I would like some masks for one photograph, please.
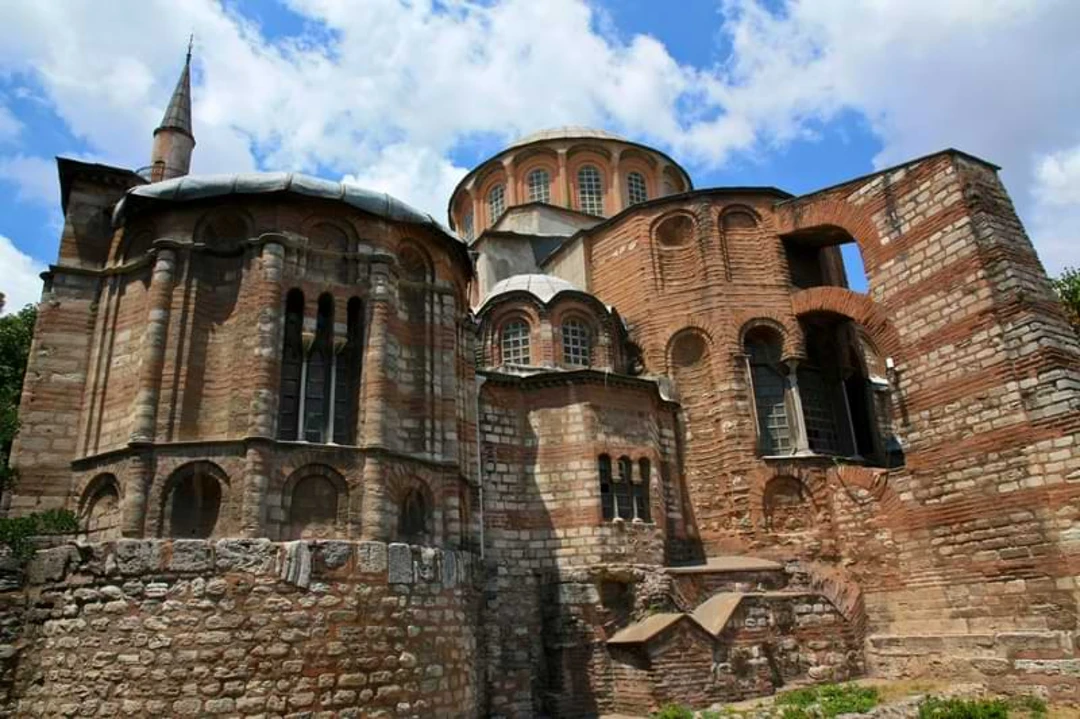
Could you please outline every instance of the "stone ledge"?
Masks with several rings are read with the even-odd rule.
[[[482,564],[472,552],[373,541],[325,540],[300,540],[292,542],[274,542],[267,539],[228,539],[206,540],[167,539],[123,539],[97,543],[72,543],[39,551],[28,563],[23,574],[25,585],[44,586],[64,583],[70,576],[117,577],[174,576],[241,573],[256,576],[271,576],[305,588],[314,580],[335,580],[359,576],[373,584],[440,584],[446,588],[477,583],[482,575]]]

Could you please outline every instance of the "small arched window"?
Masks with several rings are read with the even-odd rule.
[[[302,332],[304,305],[304,294],[298,289],[293,289],[287,294],[284,324],[284,337],[281,364],[281,384],[278,423],[278,439],[291,441],[298,439],[298,433],[302,376],[304,359]]]
[[[471,241],[474,237],[474,219],[472,211],[467,211],[462,218],[462,235],[464,239]]]
[[[502,364],[529,365],[531,361],[530,346],[530,326],[522,320],[512,320],[503,326],[501,334],[501,356]]]
[[[408,491],[402,501],[399,511],[398,534],[400,539],[416,542],[426,540],[428,507],[423,493],[415,488]]]
[[[585,165],[579,169],[577,174],[578,184],[578,209],[584,213],[603,217],[604,212],[603,189],[602,177],[600,172],[594,165]]]
[[[651,521],[649,496],[650,476],[651,469],[649,459],[641,458],[638,462],[638,481],[633,484],[632,491],[634,519],[646,522]]]
[[[631,205],[642,203],[647,201],[648,197],[646,181],[644,177],[641,173],[635,171],[628,174],[627,179],[628,204]]]
[[[489,226],[495,224],[499,219],[506,209],[505,198],[505,186],[501,183],[491,188],[488,195]]]
[[[781,366],[781,338],[774,332],[765,328],[759,328],[748,333],[745,342],[745,352],[748,359],[758,425],[759,449],[763,454],[771,455],[789,452],[792,448],[791,423],[788,416],[785,392],[786,381]]]
[[[582,322],[576,319],[568,319],[562,323],[562,335],[563,363],[570,366],[589,367],[591,363],[591,334],[589,328]]]
[[[220,513],[222,494],[222,488],[219,479],[206,467],[196,465],[179,470],[180,474],[173,482],[166,499],[165,512],[168,522],[168,536],[182,538],[208,538],[214,533]]]
[[[550,176],[547,170],[543,169],[533,169],[527,176],[528,196],[530,202],[550,203]]]
[[[618,472],[615,484],[615,491],[616,517],[625,520],[632,520],[634,516],[634,505],[631,488],[633,469],[633,461],[628,457],[624,456],[619,458],[618,465]]]
[[[610,456],[605,454],[598,457],[598,469],[602,515],[603,519],[609,521],[615,518],[615,495],[612,483],[612,465]]]

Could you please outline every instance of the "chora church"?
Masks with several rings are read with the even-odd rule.
[[[787,686],[864,677],[957,679],[1076,700],[1080,695],[1080,348],[993,164],[950,148],[798,197],[775,187],[699,187],[672,156],[606,131],[571,126],[528,134],[471,170],[448,198],[446,218],[435,218],[383,193],[293,172],[189,175],[197,135],[191,122],[190,53],[142,170],[58,159],[64,229],[44,283],[11,461],[19,477],[3,501],[8,518],[62,507],[78,515],[80,534],[46,541],[24,568],[7,572],[0,593],[0,709],[12,716],[587,717],[611,713],[643,715],[669,702],[699,707],[771,694]],[[867,292],[851,290],[839,248],[854,243],[865,266]]]

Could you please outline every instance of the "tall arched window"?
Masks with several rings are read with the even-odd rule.
[[[183,538],[207,538],[213,535],[219,518],[222,500],[222,476],[215,467],[205,462],[197,462],[185,466],[175,472],[167,484],[163,517],[164,521],[162,535]]]
[[[304,360],[302,337],[304,298],[302,291],[293,289],[287,294],[284,327],[284,336],[281,365],[281,384],[278,423],[278,438],[284,440],[296,440],[298,436],[300,399],[302,391],[302,371]]]
[[[488,195],[489,225],[494,225],[499,219],[506,209],[505,202],[505,186],[501,183],[491,188]]]
[[[632,482],[633,462],[629,457],[621,456],[618,462],[618,475],[615,483],[616,503],[616,516],[624,520],[632,520],[634,516],[634,505],[631,486]]]
[[[745,352],[748,357],[758,424],[759,451],[767,455],[790,452],[792,448],[792,435],[785,397],[785,379],[781,366],[781,339],[775,332],[764,328],[758,328],[748,333],[745,340]]]
[[[530,326],[522,320],[512,320],[503,326],[501,334],[501,359],[503,364],[529,365],[531,361],[530,348]]]
[[[426,540],[428,509],[424,494],[417,488],[413,488],[406,493],[399,510],[398,534],[399,538],[406,541],[418,542]]]
[[[579,169],[577,174],[578,184],[578,209],[584,213],[603,217],[604,211],[602,175],[594,165],[585,165]]]
[[[563,363],[572,366],[588,367],[591,363],[591,334],[589,328],[581,321],[574,319],[568,319],[562,323]]]
[[[628,173],[627,180],[628,204],[632,205],[648,201],[647,185],[644,176],[637,171]]]
[[[605,454],[598,457],[598,470],[601,502],[602,516],[604,520],[612,520],[615,516],[615,493],[612,484],[612,465],[610,456]]]
[[[305,441],[320,443],[327,441],[331,414],[330,409],[333,403],[330,396],[333,385],[333,326],[334,304],[333,298],[328,294],[324,294],[319,297],[315,338],[308,357],[303,398],[304,402],[302,415],[303,429],[302,435]]]
[[[638,463],[639,471],[638,481],[634,483],[632,488],[633,508],[633,517],[644,522],[651,522],[649,496],[650,475],[651,469],[649,459],[641,458]]]
[[[547,170],[543,169],[533,169],[527,176],[528,196],[530,202],[550,203],[550,176]]]
[[[349,301],[347,307],[347,334],[346,343],[336,359],[334,376],[335,386],[333,441],[338,444],[355,445],[358,396],[361,376],[362,358],[363,315],[361,299],[353,297]]]
[[[807,444],[811,451],[824,454],[854,454],[851,429],[845,405],[846,401],[841,374],[841,353],[844,347],[839,324],[832,320],[823,320],[815,322],[803,322],[807,358],[799,364],[796,376],[803,412]]]

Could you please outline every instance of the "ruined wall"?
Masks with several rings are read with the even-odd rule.
[[[3,711],[16,716],[94,715],[159,716],[254,715],[331,711],[344,716],[471,717],[484,716],[479,673],[479,566],[469,553],[369,542],[272,543],[266,540],[176,541],[125,541],[41,551],[28,568],[26,588],[0,591],[0,625],[3,629]]]

